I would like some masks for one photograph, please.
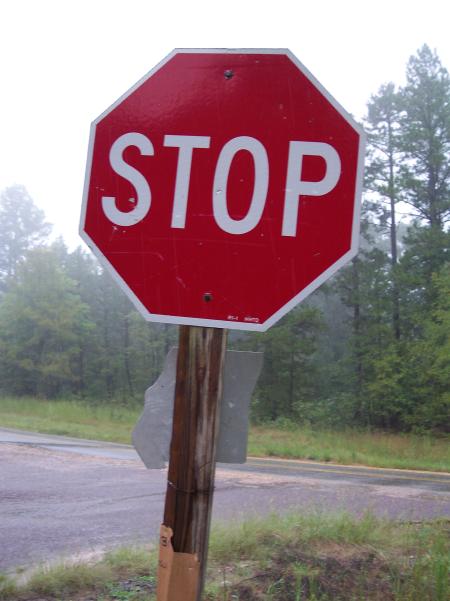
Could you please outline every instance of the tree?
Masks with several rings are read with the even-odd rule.
[[[8,280],[15,274],[18,265],[24,258],[27,251],[43,243],[51,232],[51,226],[45,220],[44,212],[35,205],[31,197],[23,186],[16,185],[7,188],[0,194],[0,291],[6,289]]]
[[[0,305],[0,380],[3,391],[23,395],[54,397],[60,394],[77,392],[79,383],[76,365],[84,335],[89,327],[88,312],[77,293],[75,282],[66,275],[55,252],[50,248],[38,248],[28,252],[25,259],[18,267],[16,273]]]
[[[450,77],[448,71],[442,66],[438,56],[425,45],[408,61],[406,86],[400,90],[402,163],[400,169],[401,199],[413,208],[416,219],[405,240],[405,252],[401,260],[403,311],[407,317],[406,328],[412,338],[420,337],[422,330],[421,324],[426,320],[429,309],[436,301],[435,288],[432,283],[434,275],[438,273],[449,259],[450,249],[450,234],[446,224],[450,217]]]
[[[433,227],[421,227],[416,224],[410,228],[405,240],[405,251],[399,263],[399,277],[401,302],[405,334],[406,339],[418,339],[422,333],[422,324],[427,318],[431,307],[436,301],[436,288],[433,284],[433,279],[448,262],[450,254],[450,231],[446,231]]]
[[[68,277],[74,282],[77,294],[88,309],[88,315],[89,327],[84,329],[84,333],[81,341],[77,359],[74,363],[73,368],[77,376],[78,389],[77,393],[82,397],[101,397],[105,391],[97,384],[99,368],[102,361],[101,348],[99,341],[99,328],[95,318],[94,306],[100,270],[99,266],[93,255],[79,247],[70,253],[62,240],[57,240],[52,244],[52,248],[57,254],[61,265]]]
[[[236,343],[237,348],[249,350],[259,350],[264,352],[264,363],[255,394],[256,401],[253,408],[253,414],[257,419],[268,420],[275,420],[280,417],[305,419],[305,408],[313,401],[317,378],[312,358],[316,349],[317,337],[323,325],[320,316],[320,312],[316,309],[304,305],[292,311],[277,324],[264,334],[253,334]]]
[[[430,311],[438,302],[440,291],[437,276],[449,261],[450,233],[446,225],[449,216],[450,188],[450,79],[436,55],[425,45],[408,61],[407,85],[396,92],[393,84],[384,85],[377,96],[373,96],[368,106],[369,162],[366,181],[369,212],[374,221],[370,229],[374,231],[388,225],[390,241],[390,263],[384,260],[379,238],[361,253],[349,268],[338,278],[343,300],[352,312],[353,337],[349,346],[349,362],[353,369],[354,418],[357,422],[395,429],[406,429],[413,423],[422,398],[442,398],[437,378],[430,377],[431,353],[425,342],[433,329],[430,320]],[[410,224],[400,255],[397,235],[399,202],[408,203],[415,221]],[[426,419],[427,427],[431,427],[433,414],[437,420],[442,419],[442,401],[436,401]],[[392,325],[390,334],[387,325],[390,312]]]
[[[407,351],[407,360],[403,383],[406,394],[410,402],[409,410],[404,416],[404,425],[420,431],[435,430],[450,432],[450,276],[450,264],[447,263],[433,278],[432,285],[435,290],[435,301],[429,308],[429,312],[422,325],[423,334],[420,339],[410,342]]]
[[[411,206],[421,222],[432,228],[443,229],[445,222],[450,218],[450,170],[449,166],[450,144],[450,79],[448,71],[443,67],[438,56],[425,44],[416,54],[410,58],[407,67],[407,84],[400,90],[401,126],[401,147],[403,158],[400,170],[401,200]]]
[[[346,361],[341,362],[341,370],[347,366],[348,374],[346,388],[343,392],[351,396],[353,409],[349,417],[353,423],[366,426],[389,425],[389,419],[377,420],[381,412],[367,394],[368,388],[377,377],[375,366],[391,344],[394,338],[391,324],[391,301],[389,261],[387,255],[377,247],[376,242],[372,247],[360,252],[359,256],[336,277],[336,287],[344,304],[350,311],[348,320],[352,335],[349,340]],[[395,398],[390,401],[395,405]]]
[[[78,369],[80,376],[80,395],[97,400],[118,401],[125,403],[132,403],[137,400],[142,401],[145,390],[159,375],[165,357],[170,347],[176,344],[176,328],[172,326],[146,323],[107,272],[103,270],[91,255],[79,248],[66,256],[60,251],[61,258],[69,276],[75,281],[78,294],[89,310],[89,320],[94,326],[88,330],[83,338],[78,359]]]
[[[368,135],[368,162],[366,180],[366,188],[375,194],[375,201],[371,206],[376,208],[381,225],[387,224],[389,229],[392,289],[392,323],[395,337],[398,341],[401,335],[400,326],[400,304],[397,277],[398,250],[397,231],[397,207],[399,192],[398,184],[400,141],[399,121],[400,117],[399,98],[392,82],[381,87],[377,95],[373,96],[368,104],[368,113],[366,124]]]

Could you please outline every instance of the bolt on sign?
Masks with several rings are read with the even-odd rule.
[[[148,321],[265,331],[357,253],[363,161],[363,131],[289,50],[175,50],[92,123],[80,232],[86,242]]]
[[[289,50],[175,50],[92,123],[80,227],[81,236],[147,320],[181,325],[173,407],[173,423],[164,518],[161,528],[157,599],[163,601],[199,601],[202,594],[213,492],[227,328],[265,331],[357,253],[364,150],[364,132]],[[147,458],[146,430],[147,414],[137,424],[142,454]]]

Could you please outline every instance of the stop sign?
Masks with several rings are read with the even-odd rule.
[[[147,319],[162,322],[264,331],[356,254],[363,164],[363,131],[288,50],[175,50],[92,124],[80,229],[81,236]]]

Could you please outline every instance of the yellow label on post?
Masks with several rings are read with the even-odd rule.
[[[179,553],[174,552],[171,542],[173,534],[172,529],[162,525],[160,531],[159,559],[158,572],[157,595],[157,601],[196,601],[199,581],[200,565],[197,554]]]

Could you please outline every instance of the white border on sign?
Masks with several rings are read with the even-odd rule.
[[[362,194],[366,136],[364,130],[353,118],[330,94],[289,49],[194,49],[175,49],[136,83],[96,119],[92,122],[89,141],[79,231],[80,236],[89,247],[100,262],[109,272],[120,287],[147,321],[172,324],[222,328],[264,332],[314,291],[354,257],[358,254],[361,198]],[[174,56],[181,53],[204,54],[285,54],[313,84],[346,121],[356,130],[359,136],[358,160],[357,169],[351,243],[350,250],[263,323],[253,323],[193,318],[178,316],[159,315],[150,313],[129,287],[90,237],[84,230],[96,126],[106,116],[170,60]]]

